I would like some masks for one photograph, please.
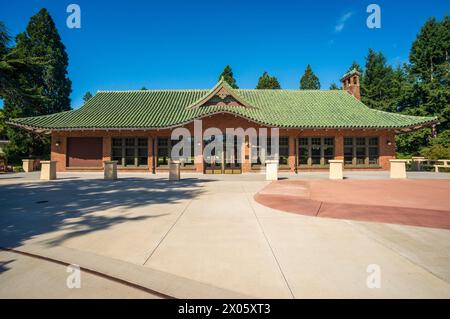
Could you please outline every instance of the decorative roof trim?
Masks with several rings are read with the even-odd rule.
[[[256,107],[252,105],[239,95],[222,77],[218,83],[204,96],[187,107],[189,109],[200,107],[203,105],[216,95],[221,94],[219,93],[224,89],[227,94],[231,96],[236,100],[243,105],[248,108],[256,108]]]

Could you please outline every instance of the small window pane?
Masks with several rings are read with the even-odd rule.
[[[147,157],[148,155],[148,150],[145,148],[139,148],[138,151],[138,156],[141,157]]]
[[[143,147],[141,146],[145,146],[146,147],[148,143],[148,139],[146,138],[139,138],[138,141],[138,146]]]
[[[158,138],[158,146],[168,146],[168,138]]]
[[[122,139],[120,138],[113,138],[112,141],[112,146],[119,147],[123,146],[122,145]]]
[[[133,148],[129,148],[125,149],[125,156],[128,157],[134,157],[135,155],[135,149]]]
[[[126,157],[128,158],[125,158],[125,166],[131,166],[135,165],[135,161],[134,157],[130,158]]]
[[[353,163],[353,147],[344,147],[344,163],[350,165]]]
[[[364,165],[365,164],[366,152],[366,148],[364,147],[357,147],[356,150],[356,164],[360,165]]]
[[[314,145],[313,143],[311,151],[311,156],[312,164],[315,165],[320,165],[321,163],[321,149],[320,145]]]
[[[351,137],[345,137],[344,140],[344,145],[348,146],[352,146],[353,144],[353,138]]]
[[[364,138],[359,137],[357,138],[356,139],[356,145],[365,145],[366,143],[365,144],[366,139]]]
[[[300,138],[299,141],[299,145],[303,145],[307,146],[308,144],[308,138]]]
[[[327,145],[334,145],[334,138],[324,138],[324,144]]]
[[[139,157],[138,160],[138,165],[147,165],[148,163],[148,158],[146,157]]]
[[[370,147],[369,150],[369,164],[378,164],[379,155],[378,151],[378,147]]]
[[[289,141],[288,137],[280,137],[279,140],[279,145],[282,146],[287,146],[289,145]]]
[[[128,146],[135,146],[135,138],[126,138],[125,141],[125,145]]]
[[[324,156],[327,158],[333,157],[334,153],[334,148],[332,147],[325,147],[324,150]]]
[[[378,146],[378,138],[376,137],[372,137],[374,138],[369,138],[369,145],[374,146]]]
[[[300,147],[299,150],[299,164],[305,165],[308,164],[308,160],[309,156],[308,148],[306,147]]]

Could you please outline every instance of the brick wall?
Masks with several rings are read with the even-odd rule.
[[[152,165],[157,152],[153,148],[154,142],[156,137],[170,137],[172,129],[158,129],[153,130],[106,130],[84,131],[61,131],[52,133],[51,158],[57,161],[57,171],[61,172],[69,170],[66,166],[67,137],[103,137],[103,160],[111,160],[111,137],[148,137],[149,152],[148,153],[148,168],[144,169],[139,169],[139,171],[153,171]],[[343,137],[346,136],[379,136],[380,150],[380,165],[381,169],[389,169],[389,159],[395,158],[395,133],[391,130],[318,130],[280,129],[279,136],[289,136],[289,170],[295,171],[296,155],[296,138],[303,136],[324,136],[335,137],[335,159],[343,159]],[[253,127],[258,130],[262,126],[235,115],[223,113],[202,118],[203,131],[208,128],[215,127],[221,129],[224,133],[226,128],[236,128],[240,127],[246,129]],[[244,172],[251,171],[250,156],[250,142],[243,144],[243,157],[245,157],[242,167]],[[196,156],[195,172],[203,172],[203,162],[201,156]],[[194,128],[194,124],[190,123],[184,126],[193,134]],[[132,169],[121,169],[127,171],[135,171],[138,169]],[[387,145],[389,140],[391,145]],[[56,142],[60,143],[56,147]]]

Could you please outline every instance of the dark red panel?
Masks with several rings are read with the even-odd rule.
[[[67,167],[102,167],[102,138],[82,137],[67,138]]]

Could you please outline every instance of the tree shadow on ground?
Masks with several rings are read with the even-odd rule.
[[[186,200],[194,198],[203,192],[202,185],[212,180],[188,178],[177,181],[170,181],[164,178],[157,179],[135,178],[122,178],[115,181],[107,181],[102,179],[70,180],[0,185],[0,246],[4,247],[13,248],[21,245],[26,241],[36,236],[64,229],[64,234],[48,242],[53,245],[60,243],[69,238],[108,228],[118,224],[160,217],[169,213],[162,210],[157,213],[146,212],[131,216],[133,209],[154,204],[176,204]],[[118,208],[112,213],[103,211]]]
[[[11,263],[12,263],[16,260],[14,259],[9,259],[11,260],[4,261],[0,261],[0,274],[2,274],[2,273],[7,271],[11,269],[12,268],[7,265]]]

